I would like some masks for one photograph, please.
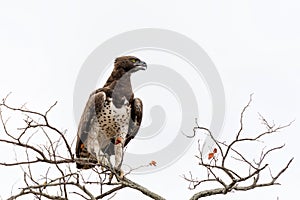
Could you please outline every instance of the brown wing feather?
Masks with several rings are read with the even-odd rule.
[[[106,97],[105,93],[98,89],[90,95],[90,96],[84,110],[82,114],[78,128],[77,136],[76,151],[76,157],[79,158],[90,158],[91,154],[87,151],[87,147],[85,146],[88,135],[90,132],[91,127],[91,123],[95,120],[96,116],[97,113],[100,112],[103,107]],[[94,165],[85,164],[82,162],[77,162],[75,166],[79,169],[84,168],[82,169],[87,169],[93,167]]]
[[[142,101],[138,98],[134,98],[131,104],[131,119],[129,125],[128,133],[125,142],[125,146],[129,143],[131,139],[133,139],[136,135],[140,127],[142,121],[143,107]]]

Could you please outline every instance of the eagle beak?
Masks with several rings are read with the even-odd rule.
[[[136,70],[134,71],[142,70],[146,70],[147,68],[147,64],[143,61],[138,61],[134,63],[134,65]]]

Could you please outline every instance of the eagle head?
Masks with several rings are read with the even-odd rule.
[[[147,64],[143,61],[142,62],[139,58],[132,56],[123,56],[115,59],[115,61],[114,66],[117,71],[122,71],[126,73],[133,73],[140,70],[144,70],[147,68]]]

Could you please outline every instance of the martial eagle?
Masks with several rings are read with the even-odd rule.
[[[76,148],[76,157],[80,159],[76,162],[77,169],[88,169],[94,167],[97,161],[101,165],[107,165],[109,162],[108,157],[115,154],[115,164],[114,168],[119,171],[121,167],[124,153],[123,148],[134,138],[138,131],[142,120],[142,114],[143,108],[142,101],[138,98],[134,98],[134,94],[132,90],[131,82],[130,78],[132,73],[141,70],[145,70],[147,67],[146,63],[133,56],[123,56],[115,59],[113,71],[103,87],[98,89],[91,94],[89,98],[82,114],[78,128]]]

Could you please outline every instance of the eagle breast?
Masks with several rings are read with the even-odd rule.
[[[100,128],[101,133],[99,134],[103,133],[105,134],[107,138],[111,139],[117,137],[116,133],[127,133],[128,131],[130,116],[131,107],[128,101],[125,98],[124,104],[119,108],[118,108],[114,105],[112,100],[111,98],[107,98],[104,104],[102,109],[98,115],[97,116]]]

